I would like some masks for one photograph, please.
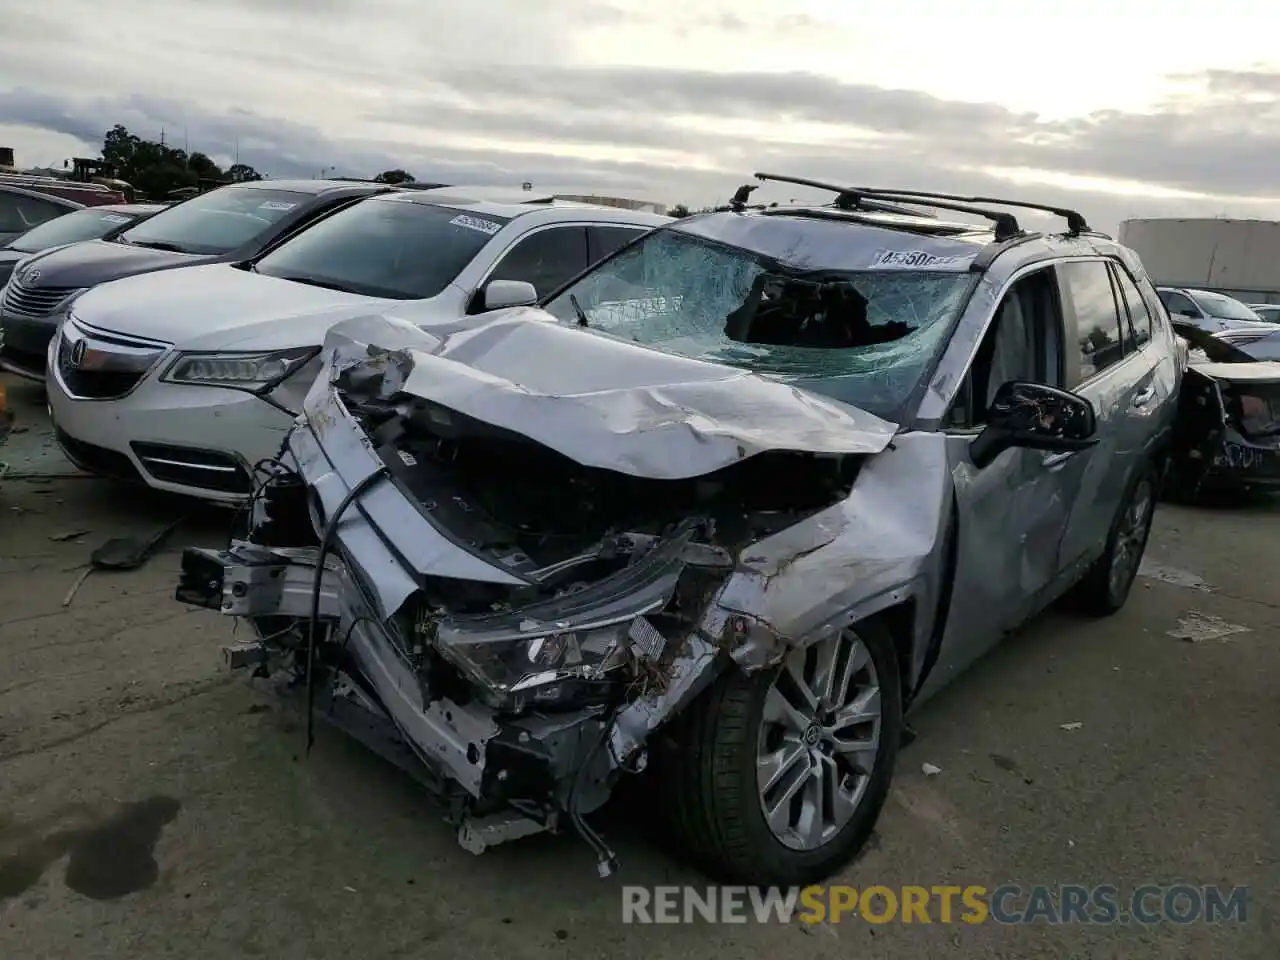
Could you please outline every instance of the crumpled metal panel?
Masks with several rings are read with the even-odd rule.
[[[1261,361],[1254,363],[1228,363],[1194,362],[1190,365],[1197,372],[1212,379],[1239,382],[1260,382],[1269,383],[1280,382],[1280,362]]]
[[[438,337],[398,320],[369,318],[337,325],[327,337],[325,348],[336,367],[359,376],[370,363],[387,375],[379,394],[406,392],[489,424],[517,432],[584,465],[655,479],[679,479],[705,475],[760,452],[779,450],[835,455],[876,453],[888,446],[897,426],[861,410],[753,373],[646,349],[621,340],[567,326],[538,310],[508,310],[479,327]]]
[[[378,531],[396,531],[395,547],[418,574],[459,577],[513,585],[524,582],[505,571],[482,561],[441,534],[387,479],[374,484],[348,507],[334,534],[361,571],[363,581],[374,593],[379,615],[385,619],[397,611],[417,585]],[[349,491],[382,467],[368,438],[343,407],[326,375],[319,377],[308,396],[300,419],[309,429],[294,429],[288,442],[301,474],[321,501],[326,517],[332,517]]]
[[[936,607],[941,549],[951,508],[950,480],[945,437],[939,434],[911,433],[897,436],[891,449],[865,463],[848,499],[743,550],[738,569],[721,590],[716,602],[725,610],[747,616],[766,625],[777,639],[761,638],[734,651],[735,661],[750,669],[778,660],[790,646],[802,646],[893,605],[914,599],[917,607],[915,649],[918,661],[923,655]]]

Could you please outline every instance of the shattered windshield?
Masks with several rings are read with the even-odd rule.
[[[912,269],[840,271],[800,271],[752,252],[670,230],[658,230],[589,273],[545,303],[545,309],[558,318],[665,351],[780,376],[892,420],[897,418],[942,346],[976,279],[973,274]]]

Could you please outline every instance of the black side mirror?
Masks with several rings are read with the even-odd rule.
[[[1096,415],[1089,401],[1075,394],[1047,385],[1022,381],[1010,381],[1000,386],[988,411],[986,427],[970,444],[970,459],[978,468],[984,468],[1005,450],[1017,447],[1055,452],[1070,452],[1085,449],[1096,444]]]

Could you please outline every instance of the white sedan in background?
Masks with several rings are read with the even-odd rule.
[[[256,466],[277,456],[284,437],[319,368],[319,347],[328,328],[340,320],[367,314],[386,314],[417,323],[453,321],[498,308],[526,304],[568,282],[594,262],[671,218],[644,212],[556,201],[522,192],[499,200],[462,195],[460,187],[373,196],[328,216],[253,261],[190,267],[119,280],[95,287],[71,302],[50,348],[47,388],[58,441],[69,459],[87,471],[234,506],[252,494]]]

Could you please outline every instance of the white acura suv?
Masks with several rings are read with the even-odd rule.
[[[341,319],[381,313],[413,322],[449,322],[503,307],[527,304],[568,282],[596,261],[670,218],[651,213],[559,201],[525,192],[495,196],[492,191],[440,188],[368,197],[345,206],[254,259],[238,263],[195,266],[123,279],[97,286],[70,302],[49,349],[47,389],[58,442],[70,460],[85,470],[230,505],[245,502],[253,490],[255,468],[274,457],[320,367],[319,350],[326,330]]]

